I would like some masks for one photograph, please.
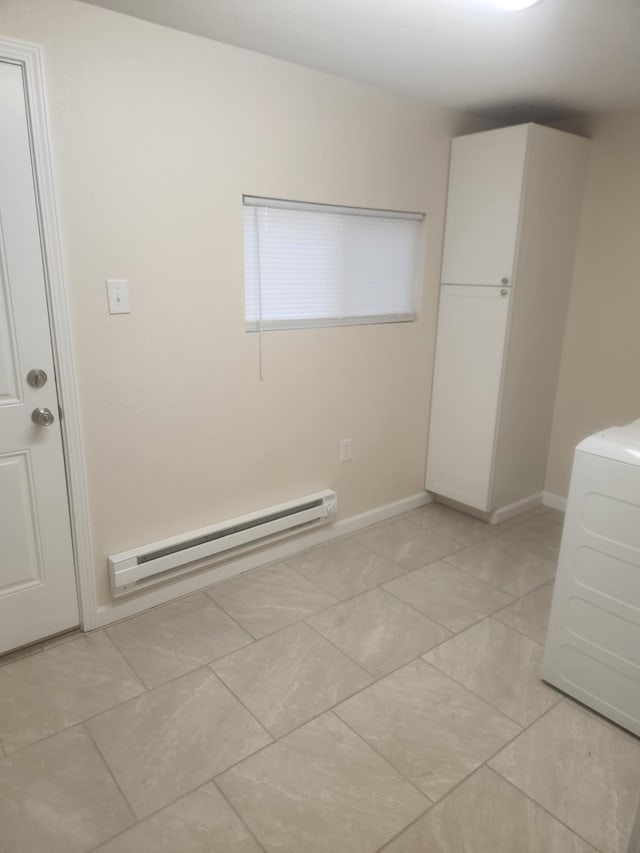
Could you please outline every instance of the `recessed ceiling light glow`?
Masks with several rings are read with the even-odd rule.
[[[531,6],[540,1],[538,0],[488,0],[494,5],[504,10],[515,11],[522,10]]]

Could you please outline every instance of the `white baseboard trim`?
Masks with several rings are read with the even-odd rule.
[[[356,532],[362,529],[432,502],[434,497],[423,492],[336,522],[322,526],[289,540],[280,542],[222,565],[198,571],[191,575],[181,577],[172,583],[135,594],[124,601],[120,600],[99,606],[96,613],[95,627],[100,628],[179,598],[272,562],[282,560],[304,550]]]
[[[490,523],[495,524],[499,523],[515,516],[527,510],[540,505],[543,501],[543,493],[539,493],[494,510],[490,517]]]
[[[566,513],[567,499],[545,491],[542,496],[542,501],[543,505],[565,512]]]

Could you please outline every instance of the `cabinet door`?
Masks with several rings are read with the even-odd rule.
[[[426,489],[482,511],[492,510],[490,496],[495,437],[510,294],[510,290],[492,287],[442,286],[440,298],[429,436]]]
[[[456,138],[452,143],[442,274],[442,284],[500,285],[503,279],[512,280],[516,248],[529,125],[522,125]]]

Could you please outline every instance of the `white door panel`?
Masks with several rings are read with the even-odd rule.
[[[26,109],[22,66],[0,60],[0,526],[0,653],[77,625],[79,619],[62,446],[47,305],[43,261]],[[49,408],[56,418],[52,426],[38,426],[30,419],[34,408]],[[43,387],[33,388],[26,381],[27,372],[35,367],[45,371],[49,379]]]
[[[510,290],[491,287],[443,286],[441,290],[438,320],[434,377],[430,421],[426,489],[483,511],[492,509],[490,502],[491,476],[510,294]]]
[[[455,139],[452,144],[442,274],[442,283],[499,286],[505,277],[510,283],[513,275],[529,126],[524,125]]]
[[[36,509],[34,502],[35,492],[29,455],[26,451],[0,457],[0,498],[2,510],[0,514],[0,540],[8,558],[0,579],[0,596],[44,581],[44,577]]]

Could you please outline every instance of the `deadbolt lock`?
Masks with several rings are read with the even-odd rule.
[[[47,373],[41,369],[31,369],[28,373],[26,378],[29,385],[34,388],[40,388],[44,386],[48,379]]]

